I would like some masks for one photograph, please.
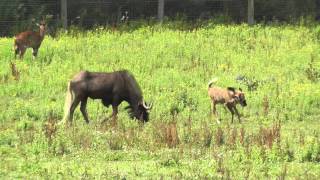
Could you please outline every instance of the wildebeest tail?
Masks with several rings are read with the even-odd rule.
[[[208,86],[209,89],[213,83],[214,85],[218,80],[218,78],[213,78],[213,79],[209,81]]]
[[[65,102],[64,111],[64,115],[63,122],[64,122],[68,119],[69,119],[70,114],[70,110],[73,100],[74,99],[72,90],[70,88],[71,81],[70,83],[69,81],[67,90],[66,95]]]

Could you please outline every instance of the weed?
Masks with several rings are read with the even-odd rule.
[[[11,67],[10,65],[11,69],[11,73],[14,78],[14,80],[19,81],[20,77],[20,73],[15,64],[16,63],[10,62]]]
[[[242,127],[241,126],[240,133],[240,142],[242,145],[243,146],[244,146],[245,140],[245,129]]]
[[[192,119],[190,115],[189,116],[187,120],[188,121],[185,121],[183,125],[184,125],[183,132],[183,142],[187,144],[187,143],[191,143],[192,139]]]
[[[266,117],[268,115],[269,111],[269,101],[268,96],[264,96],[262,106],[263,104],[263,113]]]
[[[57,119],[56,119],[54,114],[52,113],[54,112],[50,112],[49,115],[47,122],[43,125],[43,130],[46,138],[47,138],[49,146],[51,146],[53,138],[54,137],[57,130],[57,126],[56,125]]]
[[[219,146],[223,145],[225,141],[224,136],[224,135],[223,131],[221,127],[218,127],[218,128],[214,135],[215,137],[215,142],[217,146]]]
[[[274,123],[272,127],[268,128],[266,128],[260,127],[260,130],[258,134],[258,144],[261,146],[266,146],[270,149],[272,149],[273,143],[275,142],[279,144],[281,139],[280,138],[281,124],[279,123]]]
[[[209,148],[211,144],[212,140],[212,136],[213,136],[212,132],[208,126],[207,122],[206,124],[205,122],[202,126],[201,131],[202,133],[203,147],[205,147]]]
[[[278,178],[280,180],[285,180],[288,172],[287,171],[287,165],[285,164],[281,172],[281,173]]]
[[[178,134],[177,125],[177,123],[175,122],[171,122],[169,123],[160,123],[156,125],[155,126],[155,141],[158,143],[162,144],[166,144],[167,147],[172,148],[176,147],[179,143],[180,142]]]
[[[292,148],[291,149],[289,141],[287,138],[286,141],[284,149],[284,155],[283,155],[288,162],[290,162],[294,160],[294,152]]]
[[[310,81],[315,82],[319,81],[320,77],[320,72],[319,70],[315,68],[315,59],[314,55],[311,55],[310,62],[309,60],[308,66],[305,71],[307,77]]]
[[[230,147],[234,147],[236,144],[236,140],[238,135],[237,130],[237,128],[233,128],[231,131],[230,135],[229,133],[228,144]]]
[[[180,164],[180,158],[179,153],[175,152],[170,152],[172,153],[168,153],[168,154],[165,158],[160,160],[160,164],[163,166],[176,166]]]
[[[8,83],[9,80],[9,76],[11,75],[5,74],[0,77],[0,82],[6,84],[4,83]]]
[[[305,145],[305,136],[304,132],[300,131],[299,132],[299,142],[301,146]]]
[[[111,135],[108,139],[107,142],[109,146],[110,149],[113,150],[122,150],[124,145],[124,139],[121,134],[116,133],[118,132],[112,131],[111,130]]]

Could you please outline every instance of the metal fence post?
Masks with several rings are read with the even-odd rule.
[[[63,28],[66,29],[68,25],[67,20],[68,16],[67,18],[67,0],[62,0],[60,1],[61,5],[61,19]]]
[[[163,21],[164,13],[164,5],[165,1],[164,3],[165,0],[158,0],[158,19],[161,23]]]
[[[248,23],[249,25],[253,25],[254,23],[254,0],[248,0]]]

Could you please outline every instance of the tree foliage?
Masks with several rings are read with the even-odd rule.
[[[71,25],[77,25],[85,28],[89,28],[95,25],[116,25],[125,11],[127,11],[131,20],[138,19],[144,19],[151,20],[157,18],[158,0],[68,0],[68,23]],[[247,0],[169,0],[165,0],[165,16],[170,19],[196,20],[200,19],[225,18],[219,19],[224,23],[226,20],[238,23],[247,21]],[[60,9],[60,0],[4,0],[0,2],[0,34],[12,34],[14,30],[31,29],[35,23],[46,15],[50,14],[53,20],[55,25],[59,25]],[[303,16],[314,20],[320,18],[320,1],[316,0],[260,0],[255,0],[255,19],[259,22],[263,21],[266,22],[275,20],[280,21],[292,22]]]

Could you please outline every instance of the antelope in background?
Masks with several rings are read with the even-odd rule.
[[[37,25],[39,28],[39,32],[29,31],[22,32],[16,35],[15,38],[14,43],[15,57],[15,59],[18,53],[20,58],[21,60],[27,48],[32,48],[33,50],[32,55],[33,53],[33,59],[35,59],[37,55],[38,51],[39,48],[44,38],[46,30],[46,25],[44,21],[41,21],[39,25],[38,23]]]

